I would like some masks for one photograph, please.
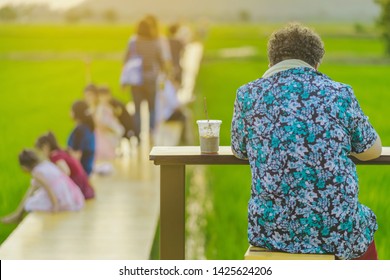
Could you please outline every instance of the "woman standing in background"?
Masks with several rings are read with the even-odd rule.
[[[130,39],[124,61],[125,63],[133,56],[139,56],[142,60],[142,83],[138,85],[131,85],[131,92],[135,106],[135,134],[139,141],[140,133],[140,127],[141,123],[140,118],[140,105],[143,100],[147,100],[149,111],[149,128],[151,132],[155,127],[155,99],[157,88],[157,82],[158,76],[164,64],[161,45],[156,38],[156,32],[147,19],[145,19],[140,21],[137,27],[136,36],[134,36]]]

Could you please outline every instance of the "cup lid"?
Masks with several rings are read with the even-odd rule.
[[[216,124],[220,124],[223,122],[220,120],[197,120],[197,124],[204,124],[209,123]]]

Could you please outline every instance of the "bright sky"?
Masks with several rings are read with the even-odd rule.
[[[48,3],[50,7],[56,9],[67,8],[75,5],[84,1],[85,0],[0,0],[0,7],[10,3],[15,4],[19,4],[44,3]]]

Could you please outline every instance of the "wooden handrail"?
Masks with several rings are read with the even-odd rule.
[[[235,157],[232,152],[230,146],[220,146],[218,154],[200,154],[200,146],[157,146],[152,149],[148,158],[153,161],[155,165],[196,165],[244,165],[249,164],[248,160],[242,160]],[[353,157],[351,158],[356,164],[363,165],[390,165],[390,147],[383,147],[381,157],[368,161],[361,161]]]

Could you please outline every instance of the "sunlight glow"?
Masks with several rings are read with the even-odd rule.
[[[29,4],[44,3],[48,4],[50,8],[55,9],[65,9],[76,5],[86,0],[0,0],[0,7],[9,4],[17,5],[18,4]]]

